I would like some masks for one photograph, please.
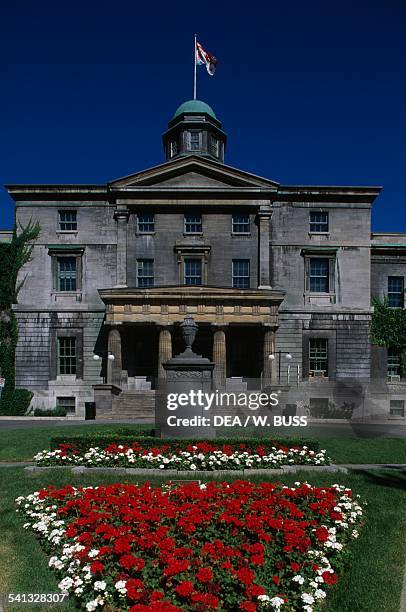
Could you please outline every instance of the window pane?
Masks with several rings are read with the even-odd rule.
[[[327,293],[329,290],[329,260],[320,258],[311,258],[310,261],[310,292],[318,292]]]
[[[250,287],[250,264],[249,260],[244,259],[232,260],[232,284],[234,288],[241,288],[245,289]]]
[[[201,132],[193,131],[189,133],[189,149],[192,150],[200,150],[201,147],[200,143],[201,137]]]
[[[390,400],[390,415],[404,417],[405,415],[405,405],[404,400]]]
[[[309,340],[309,371],[311,374],[318,373],[322,374],[327,377],[328,371],[328,340],[321,338],[315,338]]]
[[[137,286],[141,288],[154,286],[154,260],[141,259],[137,261]]]
[[[184,259],[184,281],[185,285],[202,285],[202,264],[201,260],[197,259]]]
[[[202,218],[200,214],[186,214],[184,217],[184,229],[185,233],[202,233]]]
[[[73,231],[77,230],[77,211],[73,210],[63,210],[59,212],[59,229],[62,231]]]
[[[71,397],[57,397],[56,400],[56,407],[62,408],[65,409],[68,414],[72,414],[75,413],[75,397],[73,396]]]
[[[250,220],[248,214],[234,214],[232,217],[232,233],[250,233]]]
[[[58,269],[58,291],[77,291],[77,274],[76,257],[62,257],[57,259]]]
[[[387,366],[387,370],[388,376],[400,376],[401,366],[401,359],[400,350],[396,349],[388,349]]]
[[[154,213],[141,213],[137,215],[138,228],[138,232],[143,233],[149,233],[155,231],[154,222]]]
[[[389,276],[388,279],[388,305],[391,307],[404,308],[404,277],[400,276]]]
[[[59,363],[59,374],[76,374],[76,337],[63,337],[58,339],[59,349],[58,361]]]
[[[328,212],[310,211],[310,232],[320,233],[321,232],[325,233],[329,231],[329,225]]]
[[[170,142],[170,157],[174,157],[178,152],[178,146],[177,141],[174,140]]]
[[[219,157],[219,140],[216,138],[212,136],[210,140],[210,150],[212,155],[216,157]]]

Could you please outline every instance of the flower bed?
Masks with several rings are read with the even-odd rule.
[[[92,447],[85,451],[77,449],[74,443],[61,444],[59,448],[51,451],[44,450],[35,455],[34,459],[39,466],[67,465],[74,465],[92,467],[128,467],[188,470],[214,470],[225,469],[230,470],[264,468],[275,468],[285,465],[325,465],[331,463],[324,450],[317,452],[305,446],[297,446],[287,447],[280,444],[275,445],[259,443],[249,445],[245,443],[219,444],[207,442],[197,442],[184,445],[172,442],[170,444],[156,443],[146,448],[138,442],[134,442],[129,445],[113,443],[104,448]]]
[[[81,488],[67,486],[58,490],[53,487],[17,499],[18,509],[26,518],[25,528],[34,530],[50,554],[49,564],[60,576],[59,588],[76,599],[80,608],[90,611],[100,609],[140,612],[210,611],[302,610],[309,612],[319,609],[326,597],[326,590],[339,579],[336,572],[342,565],[342,550],[351,538],[357,537],[362,514],[360,503],[352,498],[351,490],[338,485],[322,489],[300,482],[289,488],[278,484],[235,481],[234,483],[214,482],[203,485],[188,483],[176,486],[153,487],[149,485],[120,484]]]

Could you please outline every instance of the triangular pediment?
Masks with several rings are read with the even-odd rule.
[[[232,167],[207,159],[196,156],[188,156],[136,173],[109,183],[109,188],[113,190],[141,190],[146,188],[173,189],[209,189],[217,190],[234,188],[239,189],[261,189],[274,191],[278,188],[278,183]]]

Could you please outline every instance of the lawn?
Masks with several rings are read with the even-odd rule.
[[[329,593],[325,610],[329,612],[398,612],[406,550],[404,534],[406,530],[406,476],[393,470],[387,471],[341,474],[311,474],[304,472],[282,478],[288,486],[297,480],[307,480],[315,485],[330,485],[335,482],[349,486],[367,502],[366,513],[366,523],[358,540],[353,541],[350,546],[351,557],[347,568],[336,587]],[[34,535],[22,529],[23,520],[15,511],[14,498],[20,495],[25,495],[51,483],[57,487],[67,484],[94,485],[115,482],[118,478],[112,475],[73,476],[68,471],[54,471],[34,477],[25,475],[22,468],[4,468],[2,472],[0,507],[0,592],[57,592],[57,581],[47,564],[47,559]],[[262,481],[273,479],[254,475],[251,480]],[[127,482],[141,482],[143,477],[131,478]],[[156,484],[165,480],[158,478],[148,478]],[[74,608],[69,604],[62,609],[70,610]],[[46,607],[39,607],[38,610],[46,610]]]
[[[0,431],[0,462],[31,461],[35,453],[48,448],[51,436],[71,435],[100,432],[100,433],[130,431],[137,435],[141,429],[151,430],[152,425],[98,425],[50,427],[8,430]],[[406,463],[406,438],[370,438],[343,436],[325,436],[307,432],[301,435],[305,437],[312,437],[318,440],[322,449],[326,449],[328,454],[332,459],[334,463]],[[290,437],[298,435],[290,430],[287,435]],[[277,437],[283,439],[285,432]]]

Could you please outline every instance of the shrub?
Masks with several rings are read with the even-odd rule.
[[[41,417],[46,416],[65,417],[67,414],[66,409],[65,409],[61,407],[57,407],[54,409],[42,409],[36,408],[34,411],[34,416],[38,416]]]
[[[132,442],[137,442],[142,448],[159,447],[164,445],[167,447],[175,449],[186,449],[191,443],[202,442],[202,439],[172,439],[163,439],[152,437],[153,431],[149,430],[145,430],[145,432],[126,434],[115,433],[111,434],[102,434],[92,433],[75,436],[56,436],[51,438],[50,443],[50,449],[55,450],[59,448],[61,444],[72,444],[78,452],[84,452],[93,447],[105,448],[111,444],[130,446]],[[212,441],[218,446],[225,445],[231,445],[238,448],[239,444],[244,444],[258,447],[260,446],[267,450],[276,444],[282,445],[288,447],[305,445],[311,450],[316,452],[320,449],[318,441],[295,438],[285,439],[280,440],[272,439],[255,438],[223,439],[219,438]]]
[[[4,415],[17,416],[22,416],[26,414],[30,405],[33,395],[32,391],[25,389],[18,388],[13,391],[0,401],[0,414]]]

